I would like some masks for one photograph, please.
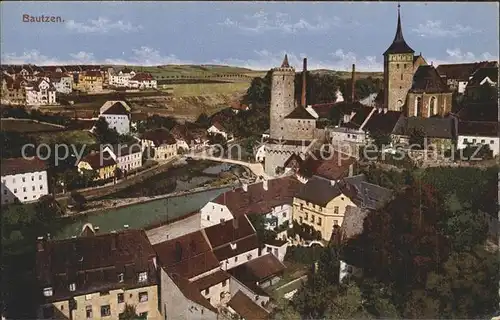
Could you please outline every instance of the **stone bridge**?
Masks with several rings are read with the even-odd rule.
[[[265,173],[262,164],[258,163],[253,163],[232,159],[212,156],[200,154],[186,154],[183,158],[190,158],[198,160],[206,160],[227,163],[234,164],[243,166],[247,168],[259,179],[263,178],[267,180],[272,178]]]

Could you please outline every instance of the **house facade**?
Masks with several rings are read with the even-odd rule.
[[[145,132],[141,137],[141,141],[144,150],[147,147],[154,149],[154,156],[152,157],[154,160],[163,161],[169,160],[173,158],[177,155],[178,148],[176,139],[170,134],[168,130],[162,129],[157,129]]]
[[[36,263],[37,277],[42,303],[38,311],[38,318],[95,319],[118,319],[127,304],[135,306],[136,313],[147,319],[158,319],[160,315],[158,309],[158,292],[156,256],[143,230],[128,230],[115,233],[98,235],[90,223],[83,227],[82,234],[78,237],[70,239],[55,241],[40,237],[37,242]]]
[[[10,159],[3,159],[1,163],[1,204],[9,204],[18,201],[22,203],[34,201],[49,193],[47,167],[44,161],[37,158],[30,160],[23,158],[14,158]]]
[[[46,77],[53,85],[57,93],[69,94],[72,93],[73,87],[73,77],[67,74],[60,72],[62,73],[52,73]]]
[[[157,82],[150,73],[137,73],[136,75],[129,79],[129,86],[130,88],[141,89],[157,89]]]
[[[110,86],[119,87],[128,87],[130,86],[129,82],[131,78],[132,78],[137,74],[132,69],[128,68],[125,68],[115,73],[110,74],[109,79],[109,84]]]
[[[207,129],[208,134],[215,135],[219,134],[221,135],[228,141],[232,140],[233,138],[232,134],[226,129],[218,122],[214,122],[212,125],[212,126]]]
[[[2,80],[2,89],[0,93],[1,95],[0,100],[1,98],[2,103],[13,105],[25,105],[27,101],[26,100],[26,85],[29,84],[27,80],[20,76],[14,78],[7,74],[2,74],[1,78]]]
[[[80,91],[92,93],[99,92],[103,92],[103,84],[104,80],[101,72],[96,70],[90,70],[88,71],[84,71],[80,73],[76,74],[76,80],[74,83],[74,89]]]
[[[57,104],[56,99],[56,90],[51,82],[45,79],[40,79],[36,81],[31,83],[26,86],[26,101],[27,105],[35,106],[46,105],[53,105]]]
[[[128,134],[130,131],[130,122],[131,124],[130,115],[130,111],[128,106],[122,101],[113,101],[111,104],[107,102],[105,105],[106,107],[101,108],[100,117],[103,117],[107,122],[110,129],[114,129],[120,134]]]
[[[138,144],[129,145],[123,144],[119,145],[107,146],[102,150],[107,151],[113,158],[116,162],[119,169],[125,174],[129,171],[142,167],[142,147]]]
[[[92,152],[81,160],[77,165],[78,171],[82,174],[86,170],[94,171],[96,174],[95,180],[104,180],[109,179],[115,177],[115,174],[117,166],[116,162],[108,151],[101,152]]]
[[[488,146],[491,151],[493,156],[498,156],[500,145],[499,141],[500,139],[498,133],[498,122],[470,121],[458,121],[457,138],[457,149],[463,149],[470,145],[474,146],[481,145]]]

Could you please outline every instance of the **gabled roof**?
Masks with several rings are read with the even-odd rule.
[[[39,158],[34,157],[34,158],[30,160],[26,158],[16,158],[2,159],[0,164],[1,168],[1,176],[20,174],[31,172],[35,172],[44,171],[47,169],[47,164]]]
[[[400,120],[394,131],[394,134],[401,135],[409,136],[414,130],[422,130],[426,137],[430,138],[434,138],[453,139],[455,135],[454,122],[454,118],[436,118],[432,117],[430,118],[410,117],[408,118],[403,118],[401,122]]]
[[[249,235],[251,236],[234,241],[231,243],[224,246],[218,248],[213,251],[215,255],[219,261],[223,261],[232,257],[240,255],[255,249],[259,248],[259,240],[256,234]]]
[[[282,273],[286,268],[273,254],[268,253],[255,259],[253,259],[230,270],[228,272],[239,281],[244,284],[249,283],[255,284],[260,283]]]
[[[332,185],[330,181],[316,177],[312,177],[304,184],[299,192],[296,197],[302,200],[324,207],[329,202],[342,194],[342,191],[337,184]]]
[[[114,289],[147,286],[156,284],[156,275],[154,261],[155,254],[143,230],[127,230],[119,232],[99,235],[89,232],[84,234],[88,235],[75,238],[57,241],[49,240],[39,240],[36,256],[36,268],[38,281],[42,287],[53,287],[53,296],[47,299],[55,301],[77,295],[81,295],[91,292],[106,291]],[[138,272],[147,272],[148,280],[142,283],[138,281]],[[75,283],[76,290],[72,292],[68,291],[70,283]],[[118,274],[123,274],[123,282],[119,281]]]
[[[398,111],[383,110],[383,111],[376,110],[370,117],[363,128],[364,131],[373,132],[378,132],[388,134],[392,133],[398,121],[402,116],[402,112]]]
[[[473,121],[459,121],[458,124],[458,135],[474,136],[483,137],[499,137],[499,122]]]
[[[496,82],[498,82],[498,66],[496,67],[486,67],[477,69],[472,76],[468,84],[468,86],[476,86],[480,85],[483,80],[488,77],[491,81]]]
[[[201,306],[206,308],[217,314],[217,309],[213,307],[207,299],[200,293],[200,289],[193,283],[175,273],[169,274],[169,275],[174,283],[179,289],[184,296],[189,300],[194,302]]]
[[[240,217],[244,215],[261,214],[267,214],[276,206],[293,203],[293,198],[298,191],[301,184],[296,178],[287,176],[282,178],[272,179],[267,181],[267,190],[264,189],[263,182],[248,185],[246,192],[241,187],[224,193],[215,198],[212,202],[227,206],[227,207],[234,217]]]
[[[363,106],[360,108],[354,109],[355,114],[354,115],[348,123],[346,123],[342,124],[343,127],[347,127],[355,129],[359,129],[361,126],[366,120],[370,114],[373,110],[373,107],[369,107]]]
[[[219,262],[212,251],[209,244],[201,231],[196,231],[171,240],[156,244],[153,247],[158,256],[160,266],[165,269],[168,274],[177,274],[184,278],[189,279],[219,267]]]
[[[464,106],[457,114],[458,118],[463,121],[484,121],[493,122],[498,121],[498,102],[494,101],[487,103],[469,103]]]
[[[398,17],[396,34],[392,43],[389,47],[384,53],[384,55],[390,54],[401,53],[414,53],[414,50],[406,43],[404,39],[402,30],[400,14],[399,5],[398,6]]]
[[[129,115],[129,111],[125,105],[120,101],[117,101],[115,102],[105,110],[101,113],[103,114],[112,115]]]
[[[214,250],[230,244],[242,239],[250,236],[256,233],[253,227],[246,216],[238,217],[231,220],[208,227],[203,230],[211,246]]]
[[[444,81],[440,76],[434,66],[430,65],[420,65],[414,75],[412,87],[411,86],[410,92],[440,93],[450,92],[449,88]]]
[[[482,64],[481,62],[476,62],[472,63],[450,64],[438,65],[436,69],[439,74],[447,79],[452,79],[460,81],[468,81],[470,77]]]
[[[103,153],[97,152],[91,153],[89,154],[80,161],[82,162],[86,162],[90,165],[92,169],[96,170],[97,169],[106,167],[111,166],[116,164],[115,160],[113,159],[108,151],[101,152]]]
[[[131,154],[142,152],[142,147],[138,144],[119,144],[115,145],[108,145],[113,153],[119,158]]]
[[[221,122],[215,121],[212,123],[212,127],[213,126],[218,130],[222,132],[227,132],[227,131],[222,124],[219,123]]]
[[[308,156],[302,163],[299,170],[299,174],[305,177],[318,176],[330,180],[337,180],[347,175],[349,171],[349,167],[356,162],[356,158],[348,157],[344,154],[342,155],[334,150],[324,150],[323,155],[318,151],[313,152],[313,155]]]
[[[224,281],[225,280],[227,280],[231,277],[230,274],[222,270],[219,270],[214,273],[212,273],[208,275],[198,279],[194,281],[193,282],[194,285],[199,288],[200,291],[211,287]]]
[[[149,73],[138,73],[129,80],[134,81],[150,81],[154,80],[153,76]]]
[[[158,128],[158,129],[151,130],[146,132],[142,134],[141,139],[153,141],[154,145],[157,147],[163,145],[173,145],[177,142],[173,135],[167,130],[162,128]]]
[[[343,178],[344,185],[343,186],[348,189],[352,187],[352,189],[348,191],[349,194],[354,195],[360,202],[362,207],[363,207],[375,210],[389,201],[393,195],[393,191],[389,189],[370,183],[366,179],[365,175],[362,174],[354,176]]]
[[[298,106],[300,107],[295,108],[291,113],[286,116],[285,115],[285,119],[298,119],[315,120],[316,118],[309,113],[305,108]]]
[[[244,319],[249,320],[266,320],[270,318],[270,315],[261,307],[254,303],[254,301],[247,296],[239,290],[231,299],[228,303],[228,306],[232,308],[238,315]]]

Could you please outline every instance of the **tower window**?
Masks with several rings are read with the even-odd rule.
[[[403,74],[401,74],[401,80],[403,80]]]
[[[400,66],[399,64],[396,65],[397,67],[398,70]]]
[[[404,68],[406,69],[407,68],[407,64],[404,64]]]
[[[285,76],[283,74],[283,80],[285,80]]]

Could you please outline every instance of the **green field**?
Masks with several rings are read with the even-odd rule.
[[[26,119],[1,119],[0,125],[2,131],[23,133],[38,132],[60,131],[65,128],[59,126],[47,123],[39,122],[34,120]]]
[[[173,95],[178,97],[193,96],[197,96],[217,94],[232,94],[245,93],[249,86],[249,82],[236,82],[232,83],[220,83],[198,84],[180,84],[168,85],[173,88]]]
[[[39,144],[43,143],[48,144],[62,143],[73,144],[85,144],[90,145],[96,143],[96,139],[91,133],[87,131],[83,131],[75,130],[76,131],[71,131],[57,132],[47,133],[32,135],[33,137]]]

